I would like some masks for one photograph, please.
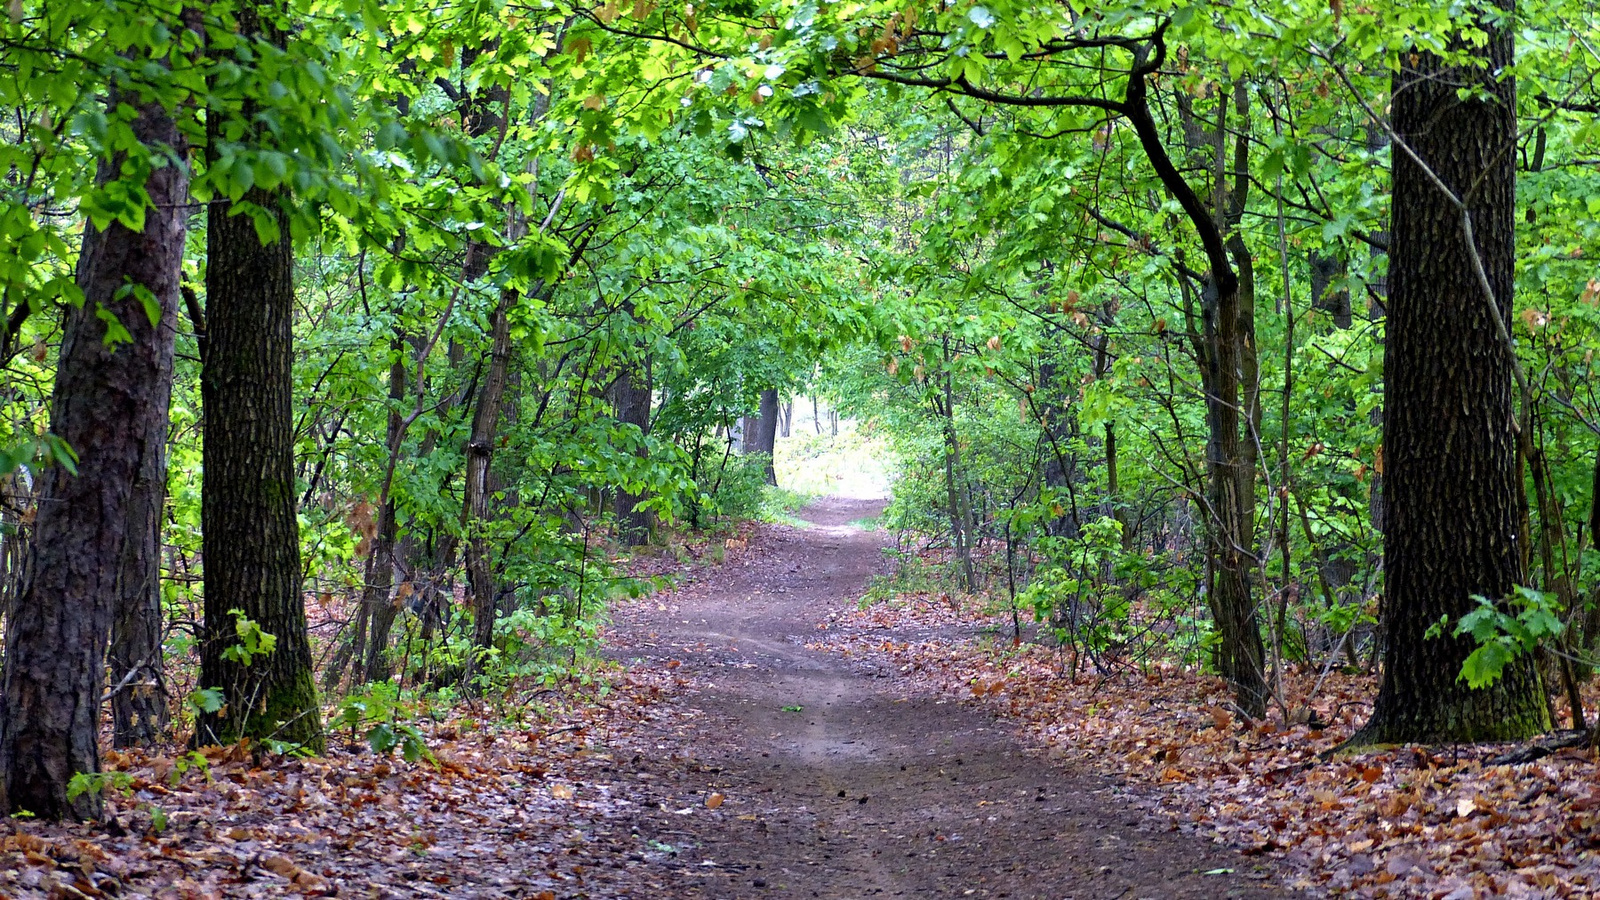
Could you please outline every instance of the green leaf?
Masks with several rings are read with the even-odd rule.
[[[367,735],[368,744],[375,753],[386,754],[393,750],[398,745],[400,738],[389,724],[384,723],[376,726],[369,731]]]

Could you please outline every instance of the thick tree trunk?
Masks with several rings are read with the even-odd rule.
[[[41,473],[30,575],[8,619],[0,717],[0,770],[4,776],[0,808],[51,818],[99,815],[101,798],[91,791],[69,802],[65,793],[73,774],[100,772],[98,735],[108,635],[120,605],[133,598],[139,606],[123,613],[144,616],[158,557],[146,545],[153,513],[160,507],[168,406],[173,369],[174,323],[186,226],[187,169],[171,163],[151,171],[145,184],[150,200],[142,233],[113,222],[104,232],[87,225],[76,277],[85,302],[67,313],[52,403],[51,430],[77,451],[77,476],[56,465]],[[135,134],[147,147],[168,146],[180,160],[187,146],[170,115],[158,105],[146,105],[134,121]],[[96,314],[102,308],[114,315],[131,340],[109,347],[106,326]],[[100,180],[111,179],[122,167],[120,159],[100,168]],[[135,293],[118,293],[130,282],[149,294],[152,310]],[[159,614],[152,624],[159,648]]]
[[[777,390],[769,388],[760,392],[760,414],[755,423],[754,444],[747,444],[747,452],[766,453],[765,474],[766,483],[775,487],[777,483],[773,459],[779,423],[779,403]]]
[[[219,199],[208,206],[206,289],[207,345],[200,384],[204,418],[202,511],[204,584],[200,687],[222,690],[225,708],[198,718],[194,740],[197,745],[232,742],[242,738],[279,740],[321,752],[324,740],[313,674],[304,605],[293,456],[293,251],[285,191],[253,188],[241,199],[274,222],[279,238],[263,245],[251,214]],[[235,627],[240,614],[277,639],[274,651],[245,663],[223,655],[240,641]],[[269,32],[255,7],[240,10],[239,29],[245,36]],[[220,141],[224,122],[219,115],[208,121],[210,139]],[[239,116],[249,123],[256,112],[248,103]]]
[[[1457,675],[1475,643],[1468,637],[1427,638],[1424,633],[1444,616],[1454,621],[1475,607],[1472,594],[1505,599],[1524,578],[1520,528],[1524,491],[1518,468],[1511,352],[1495,324],[1475,267],[1482,262],[1501,314],[1509,322],[1513,277],[1515,157],[1515,86],[1509,77],[1495,78],[1513,62],[1513,33],[1490,27],[1484,69],[1450,68],[1428,53],[1406,56],[1393,80],[1394,130],[1468,208],[1477,240],[1476,259],[1462,227],[1460,210],[1406,153],[1395,148],[1388,336],[1385,361],[1386,569],[1384,675],[1371,719],[1352,743],[1506,740],[1546,731],[1551,725],[1541,680],[1531,655],[1512,661],[1493,685],[1473,691]],[[1463,100],[1457,91],[1469,85],[1482,90]]]
[[[639,428],[641,439],[638,455],[644,457],[648,453],[642,440],[649,433],[652,396],[651,362],[647,359],[636,366],[626,366],[619,375],[613,389],[618,421]],[[618,488],[614,510],[617,521],[618,538],[624,545],[637,546],[648,542],[652,525],[652,518],[648,511],[638,506],[644,497]]]
[[[163,668],[163,623],[160,576],[161,531],[167,473],[166,448],[171,381],[171,370],[166,371],[160,419],[150,416],[148,445],[160,451],[146,454],[130,502],[117,608],[113,619],[108,671],[112,682],[113,744],[119,748],[152,746],[164,735],[170,718]],[[161,323],[170,332],[171,322]]]
[[[1351,328],[1353,323],[1351,299],[1348,289],[1333,286],[1335,281],[1344,277],[1348,271],[1344,261],[1334,256],[1314,250],[1308,253],[1308,260],[1313,308],[1330,314],[1337,329],[1345,330]]]

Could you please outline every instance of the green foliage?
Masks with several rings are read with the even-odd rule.
[[[197,688],[186,697],[186,705],[197,714],[213,714],[222,710],[226,703],[226,699],[221,688]]]
[[[1477,607],[1458,619],[1451,633],[1456,637],[1470,636],[1478,645],[1464,660],[1458,678],[1474,690],[1488,686],[1498,680],[1507,665],[1520,656],[1530,653],[1545,642],[1559,637],[1565,628],[1555,594],[1517,586],[1512,597],[1499,602],[1480,595],[1471,596]],[[1449,625],[1447,616],[1429,628],[1426,637],[1439,638]]]
[[[426,738],[416,726],[401,719],[413,714],[414,703],[406,698],[399,687],[391,683],[376,683],[344,698],[329,723],[334,728],[348,729],[351,742],[355,742],[358,734],[362,734],[373,753],[388,754],[398,748],[404,760],[414,763],[423,760],[436,764],[436,759],[426,745]]]
[[[271,654],[276,648],[276,636],[263,631],[258,624],[238,609],[233,609],[228,612],[234,617],[235,631],[239,641],[222,650],[221,659],[248,667],[259,658]]]
[[[67,797],[69,801],[75,801],[84,795],[103,796],[109,791],[124,795],[131,795],[133,778],[129,773],[118,771],[107,771],[90,773],[79,772],[74,774],[69,781],[67,789]]]

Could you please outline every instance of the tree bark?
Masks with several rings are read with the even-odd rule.
[[[1450,67],[1429,53],[1404,54],[1393,80],[1393,123],[1397,135],[1467,207],[1478,244],[1469,244],[1457,205],[1401,147],[1393,151],[1393,214],[1385,371],[1386,569],[1384,675],[1371,719],[1351,743],[1513,740],[1544,731],[1551,725],[1543,688],[1532,655],[1518,658],[1487,688],[1472,691],[1457,675],[1474,644],[1470,637],[1424,637],[1443,616],[1453,622],[1475,607],[1472,595],[1505,599],[1524,578],[1520,528],[1524,496],[1518,467],[1511,350],[1501,337],[1475,269],[1481,261],[1500,313],[1508,324],[1513,286],[1515,87],[1510,77],[1498,77],[1513,61],[1513,33],[1481,23],[1488,31],[1488,44],[1477,50],[1487,68]],[[1457,90],[1469,86],[1479,89],[1463,100]]]
[[[1264,713],[1267,693],[1258,611],[1250,592],[1251,567],[1255,561],[1253,539],[1256,432],[1240,435],[1242,423],[1258,424],[1260,412],[1254,341],[1254,293],[1248,268],[1235,272],[1235,265],[1248,266],[1251,257],[1241,237],[1228,226],[1242,214],[1247,189],[1248,133],[1242,126],[1235,140],[1233,197],[1226,196],[1225,123],[1228,102],[1219,95],[1210,205],[1198,195],[1172,160],[1149,105],[1147,78],[1159,71],[1166,57],[1165,28],[1156,33],[1149,48],[1136,56],[1121,106],[1156,174],[1196,229],[1208,266],[1201,298],[1203,325],[1197,326],[1189,314],[1188,336],[1201,370],[1208,426],[1206,520],[1209,603],[1220,641],[1216,658],[1219,672],[1232,683],[1240,710],[1254,717]],[[1232,98],[1240,116],[1248,116],[1248,90],[1236,83]],[[1243,405],[1248,418],[1241,417],[1241,381],[1245,394]]]
[[[206,287],[207,349],[202,367],[201,394],[204,417],[202,514],[204,574],[204,618],[201,630],[201,687],[222,690],[224,709],[198,717],[194,742],[200,745],[273,738],[321,752],[324,742],[305,616],[293,457],[293,251],[285,191],[253,188],[241,199],[274,222],[279,238],[264,245],[249,212],[222,199],[208,206]],[[240,614],[276,638],[276,650],[245,665],[223,654],[239,642],[235,622]],[[240,32],[246,35],[270,34],[253,6],[240,11]],[[207,122],[213,146],[222,139],[221,115]],[[248,103],[239,115],[250,122],[255,112]]]
[[[1346,275],[1347,267],[1343,259],[1313,250],[1308,253],[1308,261],[1313,308],[1330,314],[1337,329],[1346,330],[1352,327],[1353,321],[1351,298],[1348,290],[1342,287],[1334,288],[1334,282]]]
[[[760,414],[756,421],[756,430],[754,452],[763,453],[766,457],[764,473],[767,485],[777,486],[774,461],[775,447],[779,422],[779,408],[778,393],[776,389],[769,388],[762,391],[760,397]]]
[[[8,619],[0,715],[0,808],[51,818],[98,816],[102,799],[91,791],[70,802],[65,794],[73,774],[100,772],[98,733],[108,635],[118,611],[154,628],[159,651],[159,606],[153,623],[146,617],[159,557],[148,546],[152,521],[159,513],[174,350],[174,326],[185,234],[188,173],[184,165],[170,162],[149,172],[144,187],[150,199],[141,233],[112,222],[104,231],[87,224],[76,276],[85,302],[67,313],[52,402],[51,430],[78,453],[77,476],[56,465],[41,473],[30,574]],[[185,159],[187,146],[171,115],[156,103],[142,106],[133,124],[137,138],[149,148],[170,148],[173,159]],[[108,347],[101,309],[114,316],[131,340]],[[123,159],[100,166],[101,183],[119,176]],[[139,285],[153,301],[152,309],[125,284]],[[123,631],[125,649],[138,643],[131,631]]]
[[[166,446],[172,374],[170,366],[164,374],[159,419],[152,415],[147,423],[152,430],[146,441],[155,451],[146,454],[135,482],[127,518],[127,530],[116,609],[112,625],[109,670],[112,685],[113,745],[118,748],[152,746],[164,735],[169,723],[169,699],[164,683],[163,648],[163,619],[161,601],[161,536],[167,472]],[[170,320],[161,324],[170,334],[173,330]]]
[[[613,389],[618,421],[639,428],[640,437],[639,456],[644,457],[648,454],[643,438],[649,434],[652,396],[652,376],[650,362],[647,358],[638,364],[625,366],[620,373]],[[618,488],[616,496],[614,510],[617,520],[618,539],[625,545],[636,546],[648,543],[653,522],[650,513],[638,506],[645,497]]]

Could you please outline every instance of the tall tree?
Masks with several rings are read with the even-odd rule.
[[[313,676],[304,604],[293,455],[293,367],[294,265],[286,189],[256,187],[246,190],[236,202],[219,198],[207,207],[206,348],[201,377],[204,477],[201,508],[204,568],[204,619],[201,631],[201,687],[222,690],[225,706],[197,721],[196,743],[273,738],[321,752],[323,736]],[[273,11],[248,4],[239,10],[239,33],[252,56],[272,49],[250,43],[257,35],[277,44],[279,29],[262,17]],[[230,650],[241,643],[238,625],[241,616],[277,639],[273,651],[246,659]],[[208,150],[214,160],[226,133],[227,116],[215,110],[207,122]],[[245,100],[236,120],[254,124],[256,103]]]
[[[67,313],[52,402],[51,430],[77,452],[77,474],[56,465],[42,472],[30,577],[8,619],[0,727],[0,770],[4,775],[2,808],[50,818],[98,816],[101,800],[93,791],[68,800],[67,789],[73,774],[100,771],[98,736],[108,634],[121,602],[153,599],[156,558],[150,538],[161,505],[167,420],[173,370],[174,326],[186,226],[187,146],[168,109],[146,98],[130,125],[142,149],[101,163],[98,178],[102,184],[142,169],[148,201],[140,228],[118,219],[102,228],[87,224],[76,276],[84,301]],[[135,661],[131,672],[118,665],[112,674],[140,678],[140,667],[159,660]],[[112,95],[110,110],[137,96]],[[136,652],[160,652],[158,642]]]
[[[627,364],[622,368],[612,389],[618,421],[638,429],[640,437],[638,456],[648,456],[648,447],[643,438],[649,433],[653,390],[652,368],[648,356],[643,360]],[[616,493],[615,508],[619,538],[626,545],[643,545],[649,540],[652,518],[648,510],[639,506],[645,497],[620,488]]]
[[[753,440],[746,445],[747,452],[761,453],[766,455],[764,470],[767,484],[777,486],[774,459],[779,413],[778,391],[774,388],[768,388],[761,391],[759,402],[759,414],[753,421],[754,429]]]
[[[1474,741],[1525,737],[1549,729],[1550,718],[1538,670],[1528,655],[1512,661],[1494,683],[1476,691],[1457,675],[1474,645],[1470,637],[1425,636],[1442,617],[1455,621],[1475,607],[1474,595],[1503,600],[1525,579],[1521,529],[1524,499],[1517,455],[1513,349],[1508,338],[1512,295],[1516,135],[1512,29],[1489,12],[1475,22],[1488,38],[1482,45],[1463,32],[1452,40],[1453,61],[1421,50],[1403,54],[1393,81],[1393,222],[1391,230],[1384,426],[1386,571],[1384,676],[1371,719],[1353,742]]]

